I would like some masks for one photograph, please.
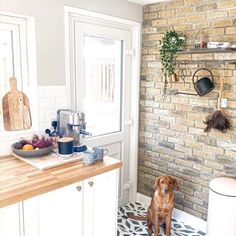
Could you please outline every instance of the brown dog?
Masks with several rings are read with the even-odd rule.
[[[170,236],[171,235],[170,230],[171,232],[171,223],[172,213],[174,206],[174,189],[178,190],[178,184],[176,179],[170,176],[161,176],[156,178],[153,188],[154,188],[155,192],[150,205],[148,208],[147,219],[146,217],[147,222],[148,226],[148,233],[151,234],[152,232],[152,227],[154,224],[154,236],[158,236],[159,226],[160,224],[164,224],[165,222],[166,230],[166,236]],[[129,217],[136,220],[142,220],[146,219],[143,217],[137,216],[131,215],[133,214],[128,214]]]

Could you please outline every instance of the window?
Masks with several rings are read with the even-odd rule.
[[[84,104],[86,105],[84,109],[86,116],[88,130],[93,133],[93,136],[106,134],[121,131],[121,102],[122,64],[123,42],[119,40],[95,37],[86,35],[84,39],[85,56],[85,91]]]
[[[31,132],[37,130],[38,120],[37,97],[37,83],[36,74],[35,51],[34,24],[34,19],[30,17],[15,15],[0,12],[0,101],[0,136],[14,135]],[[19,104],[15,105],[15,103],[9,104],[9,97],[4,96],[13,88],[10,87],[15,86],[22,96],[22,100],[19,96]],[[16,112],[15,114],[16,124],[21,123],[21,117],[24,121],[23,125],[15,126],[12,122],[12,116],[8,117],[10,109],[12,111],[17,111],[22,112],[22,117]],[[19,105],[23,104],[22,108],[18,109]],[[28,125],[24,125],[26,120],[28,120]],[[6,125],[6,121],[8,121],[9,125]],[[14,100],[17,96],[13,96]],[[15,108],[12,110],[11,106]],[[9,85],[11,80],[11,86]],[[11,78],[17,78],[15,79],[10,79]]]

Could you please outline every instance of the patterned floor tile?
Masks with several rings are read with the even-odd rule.
[[[118,229],[117,236],[131,236],[135,235],[140,236],[149,236],[148,232],[147,231],[147,223],[143,221],[138,221],[132,220],[127,216],[127,212],[133,212],[137,215],[146,216],[147,210],[140,202],[137,202],[133,203],[128,203],[118,209]],[[207,235],[205,233],[195,229],[192,227],[181,222],[179,222],[175,219],[173,217],[171,225],[171,235],[174,236],[203,236]],[[161,225],[159,228],[159,236],[165,236],[163,227]]]

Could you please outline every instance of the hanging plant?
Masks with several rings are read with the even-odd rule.
[[[159,51],[160,52],[161,62],[162,68],[161,69],[164,75],[164,94],[166,93],[168,82],[168,77],[172,77],[174,75],[176,63],[175,58],[176,60],[176,53],[179,49],[183,47],[184,43],[184,38],[185,38],[182,34],[178,33],[175,31],[167,31],[160,42],[161,47]]]

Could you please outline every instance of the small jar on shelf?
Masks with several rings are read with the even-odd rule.
[[[201,49],[206,48],[207,48],[207,39],[206,35],[202,32],[201,31],[200,38],[200,47]]]
[[[194,47],[196,49],[200,49],[207,48],[207,38],[205,34],[201,31],[198,35],[195,36]]]

